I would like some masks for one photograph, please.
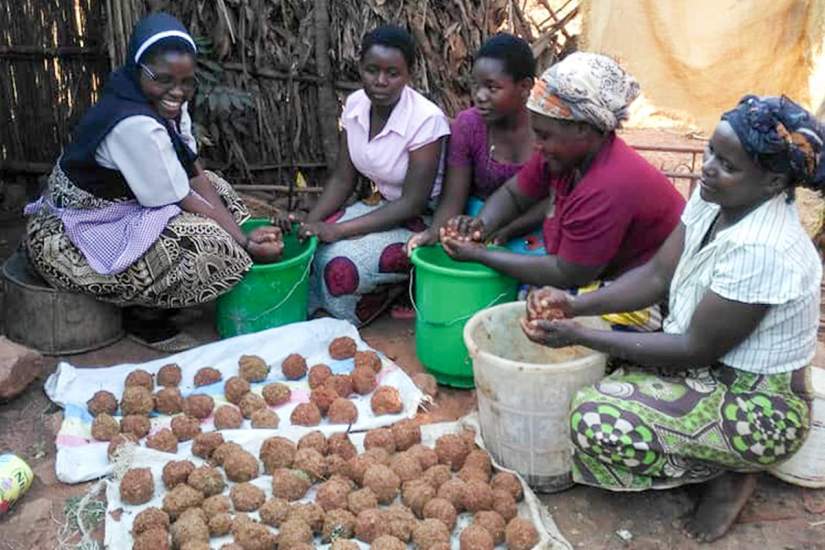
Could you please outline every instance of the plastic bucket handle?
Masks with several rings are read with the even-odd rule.
[[[508,292],[502,292],[486,305],[479,310],[472,312],[469,314],[458,317],[450,321],[435,322],[426,320],[422,315],[415,301],[414,294],[414,283],[413,270],[411,270],[411,275],[409,279],[409,298],[418,318],[425,323],[434,326],[447,327],[467,320],[474,316],[477,312],[488,308],[496,304],[498,301],[507,296]]]
[[[265,310],[256,316],[254,317],[242,317],[231,315],[227,315],[227,318],[233,321],[242,322],[255,322],[267,315],[281,308],[292,296],[298,288],[308,277],[312,265],[312,261],[309,261],[303,274],[296,282],[284,298],[275,305]]]

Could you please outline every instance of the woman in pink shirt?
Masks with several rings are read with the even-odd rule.
[[[408,32],[396,26],[382,26],[365,35],[361,49],[360,71],[363,88],[348,96],[341,119],[342,133],[338,163],[318,202],[308,215],[300,230],[303,236],[317,235],[322,244],[315,257],[310,284],[310,312],[321,310],[359,325],[367,323],[385,308],[395,296],[390,290],[408,279],[410,268],[404,245],[411,235],[426,228],[423,218],[432,200],[439,196],[441,185],[441,155],[446,137],[450,132],[448,119],[437,106],[408,86],[415,57],[415,44]],[[357,203],[345,208],[345,203],[354,190],[358,173],[370,179],[381,196],[376,204]]]

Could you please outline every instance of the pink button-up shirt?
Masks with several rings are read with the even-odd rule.
[[[409,161],[410,152],[433,142],[450,133],[449,122],[440,108],[410,87],[405,87],[384,128],[370,141],[369,136],[371,102],[362,89],[352,93],[347,99],[342,116],[342,125],[347,133],[347,141],[351,159],[356,169],[376,184],[381,195],[388,201],[396,200],[401,197]],[[439,169],[431,195],[433,199],[440,194],[443,175],[443,162],[439,162]]]

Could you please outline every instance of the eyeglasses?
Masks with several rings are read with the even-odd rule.
[[[171,74],[157,74],[144,64],[139,64],[142,70],[150,80],[159,86],[167,90],[174,88],[178,82]],[[197,77],[189,77],[179,82],[180,87],[185,93],[189,93],[193,92],[198,83]]]

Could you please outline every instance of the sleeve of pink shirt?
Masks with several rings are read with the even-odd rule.
[[[450,134],[450,130],[449,123],[446,117],[441,111],[428,115],[419,125],[416,129],[409,142],[409,150],[413,151],[436,141],[442,137]]]

